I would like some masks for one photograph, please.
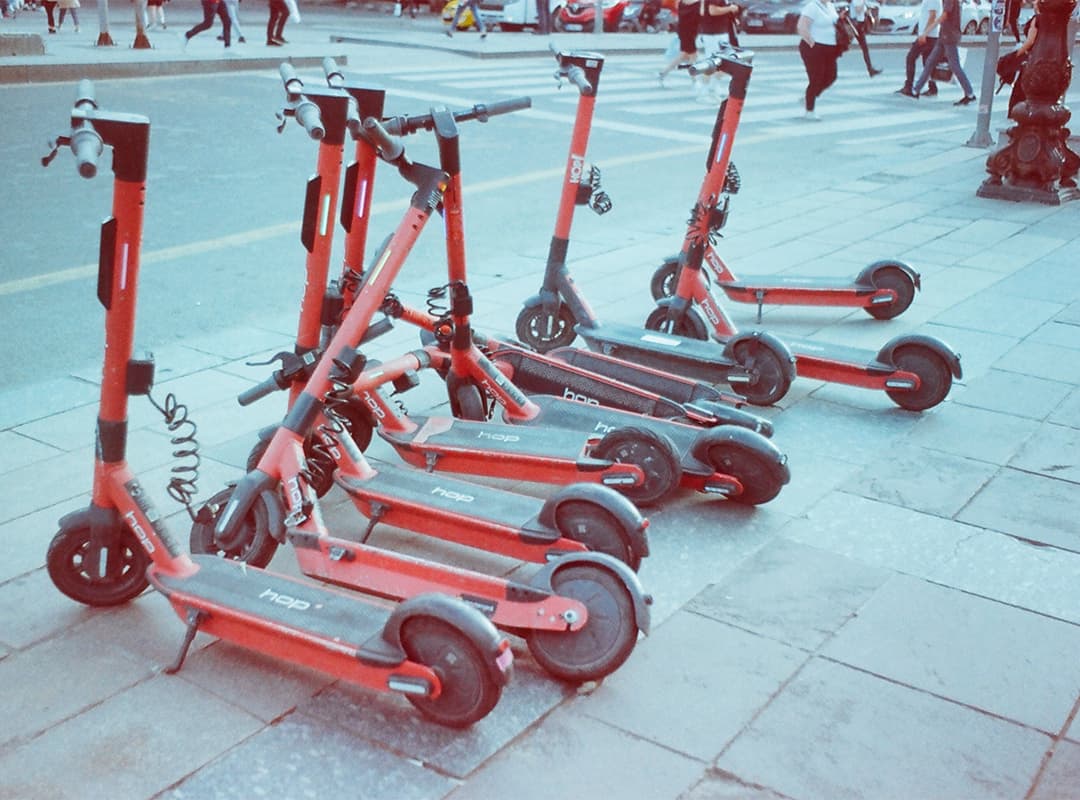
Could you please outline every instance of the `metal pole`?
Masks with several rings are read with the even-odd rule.
[[[994,140],[989,131],[992,107],[996,81],[996,71],[1000,47],[1000,35],[1003,27],[1005,0],[994,0],[991,13],[990,24],[984,56],[984,62],[977,118],[975,131],[966,143],[966,146],[986,148],[994,144]]]

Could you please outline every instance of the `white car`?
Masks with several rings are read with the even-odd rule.
[[[480,15],[488,28],[497,26],[504,31],[520,31],[527,27],[536,27],[538,23],[535,0],[480,0],[479,5]],[[553,23],[559,11],[563,4],[564,0],[549,0],[549,6],[551,10],[551,19]]]
[[[921,0],[881,0],[878,10],[878,18],[874,31],[881,33],[915,33],[918,24]]]
[[[962,0],[961,7],[961,32],[966,35],[986,35],[989,31],[990,25],[991,3],[987,0]]]

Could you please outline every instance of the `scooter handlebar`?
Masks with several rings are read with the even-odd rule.
[[[456,122],[475,120],[486,122],[490,117],[531,108],[531,97],[524,96],[487,104],[477,104],[470,108],[451,112]],[[401,116],[384,119],[381,124],[387,134],[393,136],[404,136],[423,130],[430,130],[434,127],[433,115],[429,114],[410,117]]]
[[[393,162],[402,156],[405,148],[401,142],[389,133],[380,121],[372,116],[363,121],[363,131],[375,146],[379,152],[380,157],[389,162]]]
[[[103,151],[104,146],[102,138],[89,124],[72,133],[71,139],[71,149],[75,156],[78,171],[81,177],[89,179],[96,176],[98,165],[98,160]]]
[[[279,73],[286,91],[291,94],[299,94],[302,90],[303,84],[292,64],[284,62],[279,65]]]
[[[240,393],[237,397],[239,405],[243,406],[247,406],[274,392],[287,388],[289,384],[284,378],[281,370],[276,370],[271,376],[258,384]]]
[[[344,80],[344,76],[335,61],[332,57],[326,56],[322,62],[322,67],[326,78],[327,84],[333,88],[340,88]]]

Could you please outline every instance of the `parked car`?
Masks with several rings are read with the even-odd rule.
[[[966,35],[973,35],[977,34],[986,35],[989,31],[990,25],[991,3],[978,0],[962,0],[961,7],[961,32]]]
[[[580,32],[591,32],[595,30],[596,0],[569,0],[553,18],[553,26],[555,31]],[[617,31],[624,12],[628,4],[628,0],[602,0],[603,30],[609,32]]]
[[[877,22],[873,30],[880,33],[917,33],[921,0],[881,0],[877,12]]]
[[[741,29],[747,33],[795,33],[798,19],[806,0],[763,0],[749,6],[742,16]]]
[[[493,28],[497,27],[503,31],[512,32],[520,31],[528,27],[535,27],[539,24],[535,0],[479,0],[479,13],[487,28]],[[556,18],[565,0],[549,0],[549,5],[552,21]]]

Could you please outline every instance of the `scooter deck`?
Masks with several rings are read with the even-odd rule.
[[[767,294],[770,289],[812,291],[819,290],[827,292],[854,292],[858,295],[869,295],[878,290],[870,284],[858,283],[846,277],[830,276],[812,276],[777,274],[768,274],[728,281],[719,281],[718,285],[722,286],[725,290],[746,291],[764,290]]]
[[[698,340],[625,325],[604,323],[593,327],[578,324],[575,330],[587,343],[589,348],[609,356],[632,361],[650,367],[667,370],[683,376],[714,383],[725,380],[728,372],[739,368],[723,355],[721,347],[715,342]]]
[[[242,619],[247,624],[278,630],[288,630],[306,637],[314,636],[335,643],[335,647],[353,650],[355,658],[366,664],[379,667],[395,666],[403,661],[404,653],[386,642],[382,634],[389,615],[385,609],[321,587],[237,562],[208,555],[191,555],[199,570],[185,577],[151,569],[149,576],[152,584],[168,598],[188,601],[198,611],[205,611],[213,618],[218,616]]]
[[[785,342],[795,356],[800,377],[815,378],[822,377],[818,370],[828,368],[833,374],[839,366],[869,376],[884,376],[896,371],[895,367],[879,360],[875,351],[831,343],[816,342],[808,339],[785,338]]]
[[[474,483],[441,473],[428,473],[414,467],[378,463],[374,475],[362,478],[339,474],[337,482],[345,491],[366,503],[378,503],[391,510],[407,507],[427,519],[431,525],[446,526],[446,520],[454,515],[468,515],[471,528],[480,526],[514,532],[533,542],[552,542],[561,538],[559,532],[539,522],[538,516],[545,502],[537,498]]]

